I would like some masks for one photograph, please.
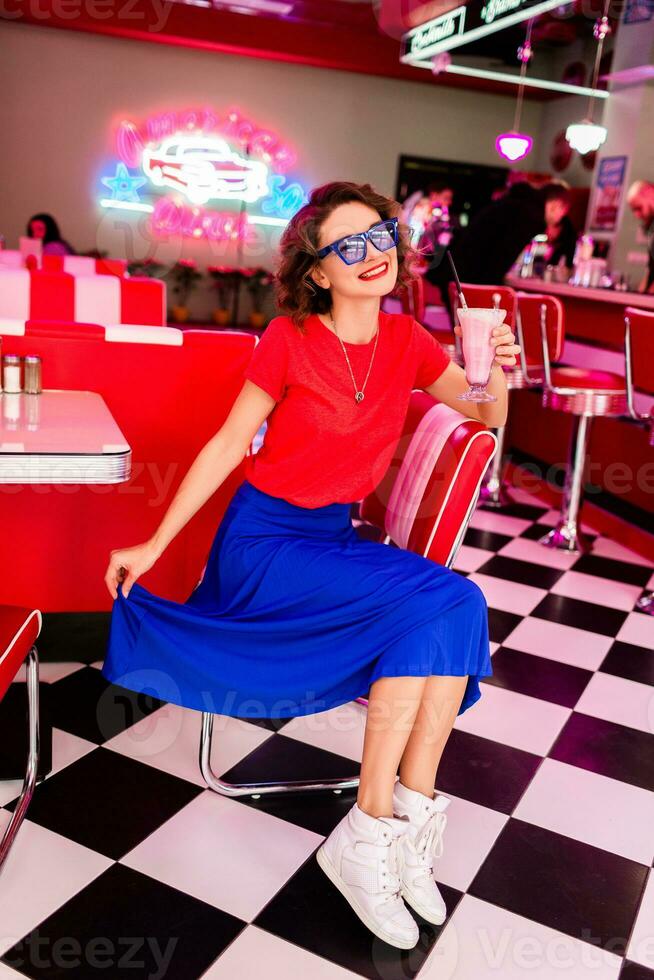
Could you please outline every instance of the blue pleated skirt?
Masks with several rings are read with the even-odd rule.
[[[337,502],[310,510],[268,494],[245,480],[232,497],[215,536],[202,580],[184,603],[167,600],[134,583],[126,599],[119,584],[112,610],[108,642],[102,673],[110,682],[189,708],[235,717],[288,718],[323,711],[368,695],[371,684],[382,676],[468,675],[459,715],[481,697],[479,678],[491,674],[487,606],[481,590],[468,579],[417,554],[360,537],[351,521],[351,504]]]

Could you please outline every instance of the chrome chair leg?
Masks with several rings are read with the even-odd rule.
[[[225,797],[238,797],[249,796],[255,799],[264,796],[315,791],[332,792],[339,795],[343,790],[356,789],[361,781],[359,776],[326,779],[321,781],[310,780],[276,781],[244,783],[230,783],[220,778],[212,771],[211,756],[214,714],[202,711],[201,732],[199,755],[200,770],[208,788]],[[367,708],[368,699],[362,697],[354,700]]]
[[[494,429],[497,440],[497,449],[488,466],[480,493],[480,505],[489,508],[501,508],[515,503],[502,482],[502,476],[504,464],[504,445],[506,432],[505,425]]]
[[[31,646],[26,659],[26,681],[28,705],[28,761],[22,789],[15,809],[0,841],[0,872],[28,808],[36,783],[40,746],[39,717],[39,682],[38,657],[36,646]]]
[[[585,462],[587,455],[592,415],[573,415],[573,423],[560,519],[553,529],[540,539],[540,543],[552,548],[572,553],[585,553],[592,548],[592,539],[583,533],[579,526],[579,513],[583,491],[583,475]]]

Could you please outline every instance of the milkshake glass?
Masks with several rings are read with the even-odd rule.
[[[462,331],[462,343],[466,377],[469,387],[467,391],[457,396],[458,399],[479,402],[496,402],[497,398],[486,390],[496,350],[490,343],[493,329],[502,324],[506,316],[506,310],[483,308],[459,308],[457,312]]]

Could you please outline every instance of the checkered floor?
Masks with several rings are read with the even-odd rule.
[[[0,977],[142,977],[285,980],[292,972],[312,980],[344,980],[348,977],[436,980],[557,979],[640,980],[654,977],[654,618],[634,611],[635,601],[654,581],[651,566],[613,541],[597,537],[592,554],[580,558],[547,551],[536,540],[556,516],[525,497],[503,513],[477,510],[457,564],[482,587],[489,601],[494,674],[483,683],[483,698],[457,721],[440,768],[436,788],[452,797],[444,853],[435,866],[450,915],[440,929],[422,922],[419,946],[403,954],[371,936],[321,871],[313,853],[355,799],[352,794],[266,800],[226,799],[204,789],[197,762],[200,714],[107,686],[95,664],[42,664],[42,680],[49,682],[55,727],[53,772],[40,784],[0,882]],[[360,760],[366,710],[354,704],[313,716],[272,723],[216,718],[213,768],[230,780],[317,778],[355,774]],[[0,782],[0,826],[5,826],[20,785]]]

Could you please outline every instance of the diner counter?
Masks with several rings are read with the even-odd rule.
[[[540,293],[557,296],[564,304],[566,316],[566,336],[575,338],[613,350],[622,350],[624,339],[624,308],[631,306],[654,312],[654,295],[578,286],[561,283],[547,282],[539,278],[523,278],[508,274],[506,284],[517,290]]]

